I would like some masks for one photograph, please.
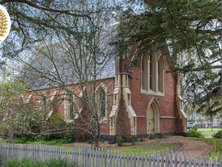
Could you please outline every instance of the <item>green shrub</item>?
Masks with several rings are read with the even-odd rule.
[[[166,136],[162,133],[160,133],[158,137],[160,139],[166,138],[164,137]]]
[[[217,138],[221,138],[221,130],[219,130],[216,134],[212,135],[212,137]]]
[[[136,136],[133,136],[132,139],[133,142],[137,142],[138,140]]]
[[[71,142],[75,142],[76,140],[76,132],[73,130],[71,131],[64,136],[64,139],[66,139],[70,141]]]
[[[20,135],[16,135],[16,139],[24,140],[29,141],[34,141],[36,136],[32,134],[18,134]]]
[[[57,145],[68,144],[69,142],[69,140],[65,139],[55,139],[51,140],[48,140],[50,141],[44,140],[31,141],[27,141],[27,144],[36,143],[50,145]]]
[[[197,131],[197,127],[195,126],[194,126],[190,129],[189,129],[188,133],[188,137],[195,137],[200,138],[204,138],[204,136],[200,133],[202,132]]]
[[[32,160],[31,158],[24,158],[20,160],[16,159],[9,159],[5,161],[2,163],[2,167],[76,167],[80,166],[77,161],[71,162],[69,162],[67,158],[63,158],[63,160],[60,156],[59,158],[55,158],[49,159],[42,161],[37,161],[36,159]]]
[[[2,141],[9,143],[13,142],[12,141],[11,139],[5,139]]]
[[[84,135],[80,137],[82,138],[79,139],[79,142],[86,142],[86,139]]]
[[[156,139],[155,134],[151,133],[150,135],[149,133],[149,139],[155,139],[155,137]]]
[[[93,143],[90,139],[89,141],[88,139],[87,144],[92,144]]]
[[[197,126],[194,126],[190,129],[197,131]]]
[[[140,138],[140,142],[142,142],[146,140],[144,138]]]
[[[41,136],[41,140],[50,140],[50,134],[45,134]]]
[[[217,159],[221,159],[221,153],[222,149],[221,146],[221,142],[219,142],[213,141],[213,145],[211,147],[210,152],[207,154],[207,158],[213,157],[217,157]]]
[[[119,145],[117,146],[122,146],[123,142],[123,138],[120,136],[118,136],[116,140],[116,143]]]
[[[28,141],[26,140],[18,139],[14,139],[13,142],[16,143],[26,143]]]

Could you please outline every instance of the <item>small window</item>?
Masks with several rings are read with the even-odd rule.
[[[153,62],[152,58],[153,60],[152,55],[150,51],[149,56],[149,89],[153,90],[152,89],[153,87],[152,83],[153,75],[153,68],[152,70],[153,67],[152,62],[153,64],[152,60]]]
[[[46,113],[47,109],[47,97],[45,96],[43,96],[43,109]]]
[[[73,114],[74,110],[74,108],[73,101],[74,103],[73,94],[70,94],[69,97],[70,111],[69,110],[70,118],[73,118],[74,116],[74,112]]]
[[[74,97],[72,91],[67,90],[65,95],[64,98],[65,98],[64,101],[64,119],[65,121],[69,121],[69,120],[74,118]]]
[[[100,121],[105,121],[107,118],[107,103],[106,90],[105,85],[101,83],[97,88],[96,91],[96,108],[97,110],[95,111],[99,112],[97,114]],[[114,99],[116,98],[115,96]]]
[[[100,111],[101,117],[104,117],[105,115],[105,101],[106,103],[105,98],[106,100],[105,95],[105,91],[102,89],[100,92]]]
[[[39,108],[42,112],[46,112],[47,110],[47,98],[46,94],[41,94],[39,98],[40,98],[39,101],[40,99],[39,104]]]
[[[164,69],[163,62],[163,58],[161,57],[158,62],[157,65],[157,78],[158,80],[157,85],[158,83],[157,87],[159,92],[163,93],[164,87]]]

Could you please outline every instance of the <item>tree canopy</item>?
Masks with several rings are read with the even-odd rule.
[[[91,4],[92,8],[85,9],[80,7],[87,1],[83,0],[77,0],[73,1],[63,0],[37,0],[33,1],[25,0],[0,0],[0,4],[4,6],[7,10],[10,16],[12,22],[10,34],[8,37],[0,47],[1,52],[0,55],[2,57],[12,57],[17,56],[20,52],[27,51],[33,51],[33,45],[41,41],[48,36],[51,36],[55,33],[63,32],[65,31],[69,33],[73,34],[77,33],[73,24],[72,25],[67,22],[63,22],[63,18],[67,17],[71,17],[76,20],[84,18],[84,19],[93,24],[93,18],[96,13],[102,13],[105,9],[108,10],[107,5],[105,5],[105,1],[103,1],[104,6],[100,5],[98,7],[97,1],[92,1]],[[73,6],[78,6],[78,8],[73,8]],[[106,4],[109,2],[107,0]]]
[[[135,65],[140,65],[142,56],[147,53],[148,49],[153,51],[162,50],[162,54],[171,55],[169,56],[171,66],[169,72],[175,73],[180,72],[183,84],[186,89],[185,93],[187,98],[193,99],[192,102],[201,106],[200,111],[206,107],[213,108],[212,112],[217,113],[221,108],[215,107],[219,102],[221,91],[220,82],[221,84],[221,30],[222,26],[221,21],[221,1],[215,0],[195,0],[191,1],[177,0],[166,0],[168,1],[160,0],[156,1],[146,0],[129,0],[128,2],[133,5],[129,5],[127,10],[118,12],[119,16],[118,20],[120,21],[118,37],[119,41],[116,42],[118,49],[119,55],[124,54],[124,50],[129,46],[138,41],[137,51],[134,54],[136,55],[132,63]],[[207,103],[211,103],[210,107]]]

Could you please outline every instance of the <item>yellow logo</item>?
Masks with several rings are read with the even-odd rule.
[[[1,5],[0,6],[0,43],[4,41],[8,35],[10,30],[11,21],[8,13],[5,8]]]

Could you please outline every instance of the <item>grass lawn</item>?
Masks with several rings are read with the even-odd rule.
[[[128,146],[126,147],[122,146],[124,147],[110,148],[104,148],[106,149],[112,151],[110,150],[115,151],[122,151],[122,153],[127,152],[131,153],[132,151],[132,153],[136,152],[136,154],[140,153],[145,152],[149,153],[151,150],[152,154],[155,150],[156,153],[159,149],[160,152],[160,150],[164,150],[164,153],[168,147],[169,150],[176,150],[182,146],[178,143],[161,144],[160,143],[156,144],[155,142],[155,145],[143,146]]]
[[[221,130],[221,128],[213,128],[213,131],[211,131],[211,128],[198,128],[198,132],[199,131],[203,134],[205,138],[212,138],[213,133],[214,134],[219,130]]]
[[[198,131],[205,132],[211,132],[211,128],[198,128]],[[221,128],[213,128],[213,131],[216,132],[219,130],[221,130]]]

